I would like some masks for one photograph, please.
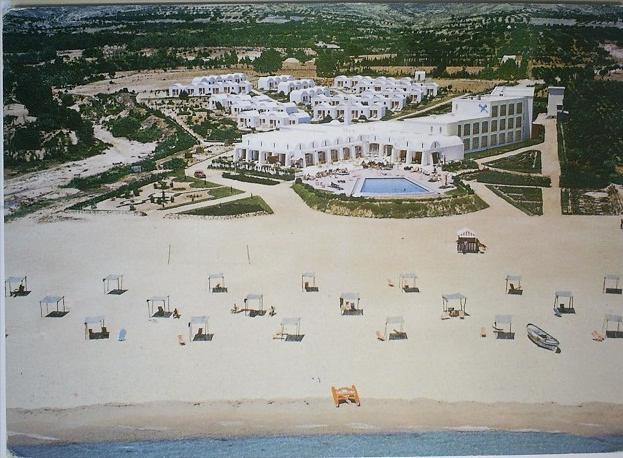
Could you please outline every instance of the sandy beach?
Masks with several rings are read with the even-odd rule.
[[[243,401],[259,406],[272,399],[294,404],[309,400],[318,407],[309,423],[340,424],[341,415],[370,416],[363,424],[391,416],[378,414],[375,406],[402,406],[409,402],[480,402],[489,406],[465,409],[471,416],[509,402],[503,416],[484,415],[488,427],[505,427],[515,417],[524,428],[539,427],[538,415],[518,415],[524,409],[537,409],[545,419],[566,406],[608,403],[582,410],[583,422],[597,424],[602,431],[620,432],[623,426],[622,399],[618,388],[623,366],[622,341],[594,342],[590,331],[601,329],[604,313],[623,311],[622,297],[602,294],[602,279],[606,272],[623,273],[623,237],[617,217],[565,217],[554,214],[528,218],[480,186],[474,186],[491,207],[471,215],[415,220],[380,220],[334,216],[311,210],[284,184],[272,187],[236,182],[236,187],[262,196],[276,214],[232,220],[178,219],[116,215],[75,215],[76,220],[39,224],[28,218],[6,225],[6,275],[28,274],[31,295],[7,300],[8,397],[11,432],[42,434],[46,423],[57,436],[63,428],[71,439],[72,424],[90,428],[89,418],[106,423],[110,408],[85,407],[106,404],[164,406],[148,414],[156,418],[169,411],[169,403],[219,403],[224,419],[228,402]],[[121,327],[128,330],[127,342],[84,340],[84,316],[103,315],[113,338]],[[230,314],[230,308],[252,292],[263,293],[266,307],[275,306],[278,315],[252,318]],[[176,335],[188,336],[188,320],[194,315],[209,315],[213,341],[178,346]],[[485,255],[457,255],[454,232],[464,226],[474,229],[488,248]],[[440,321],[442,293],[461,292],[468,297],[466,320]],[[169,295],[183,318],[149,321],[145,300],[153,295]],[[558,355],[538,348],[525,337],[525,325],[532,321],[560,339],[562,352]],[[362,395],[363,407],[333,408],[329,388],[355,383]],[[40,319],[39,300],[47,294],[64,295],[70,312],[64,319]],[[404,315],[407,341],[378,342],[374,332],[383,328],[386,316]],[[302,317],[303,342],[293,343],[271,339],[283,317]],[[557,318],[552,313],[554,290],[569,289],[575,293],[576,315]],[[337,299],[343,291],[360,292],[363,317],[341,317]],[[496,314],[512,314],[515,341],[496,340],[490,329]],[[388,285],[388,278],[397,284],[399,272],[417,271],[421,293],[408,295]],[[122,273],[128,291],[120,296],[104,295],[101,279],[110,273]],[[504,278],[507,273],[523,274],[524,296],[506,296]],[[435,414],[409,421],[409,412],[405,413],[405,423],[430,427],[458,425]],[[207,274],[225,272],[228,294],[208,293]],[[300,273],[315,270],[320,292],[301,293]],[[285,431],[291,428],[290,416],[275,415]],[[565,426],[542,424],[545,429],[572,430],[573,421]],[[97,438],[126,437],[113,429]],[[467,416],[462,424],[479,426],[478,417]],[[379,428],[401,428],[404,423],[379,424]],[[230,183],[211,172],[208,180]],[[489,330],[486,338],[479,337],[481,326]],[[102,413],[83,417],[82,411]]]

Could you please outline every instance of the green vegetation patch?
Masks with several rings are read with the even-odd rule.
[[[258,213],[273,214],[272,210],[260,196],[253,196],[221,204],[213,205],[187,211],[180,213],[186,215],[209,216],[232,216],[250,214],[260,214]]]
[[[489,207],[485,202],[472,192],[466,192],[456,195],[430,199],[406,200],[397,199],[385,200],[376,200],[360,197],[350,197],[338,195],[330,192],[318,190],[309,185],[301,183],[295,183],[292,187],[308,206],[316,210],[336,215],[378,218],[400,218],[398,219],[447,216],[471,213]]]
[[[490,170],[482,170],[477,172],[470,172],[462,175],[462,178],[466,180],[475,180],[482,183],[521,186],[530,186],[551,187],[551,179],[548,177],[536,175],[524,175],[514,174]]]
[[[611,185],[605,190],[570,188],[565,188],[561,189],[561,201],[562,213],[565,215],[617,215],[623,213],[623,206],[615,187]]]
[[[487,185],[487,188],[506,201],[528,215],[532,216],[543,214],[543,202],[542,189],[533,187],[505,186],[491,185]]]
[[[223,172],[222,177],[225,178],[239,181],[243,182],[247,182],[265,185],[276,185],[280,183],[280,182],[272,179],[259,177],[251,175],[244,173],[235,174],[226,172]]]
[[[220,187],[214,188],[209,191],[210,195],[217,199],[239,194],[243,193],[244,191],[231,187],[227,186]]]
[[[512,171],[528,173],[541,173],[542,169],[541,158],[541,152],[537,150],[530,150],[515,155],[495,160],[487,163],[487,165],[495,168]]]
[[[454,172],[461,170],[465,170],[476,169],[476,171],[479,167],[477,162],[469,159],[465,159],[461,161],[455,161],[444,164],[442,166],[443,171]]]

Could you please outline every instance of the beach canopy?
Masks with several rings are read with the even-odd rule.
[[[407,272],[405,273],[401,273],[400,275],[400,279],[417,279],[417,275],[415,273],[411,272]]]
[[[442,297],[445,301],[456,300],[463,300],[467,297],[460,293],[451,293],[449,294],[443,294]]]
[[[227,288],[225,286],[225,280],[224,275],[221,271],[220,273],[212,273],[208,275],[208,286],[210,291],[219,293],[227,292]],[[212,282],[215,281],[216,285],[212,288]]]
[[[316,285],[316,272],[305,272],[301,274],[301,285],[302,291],[313,292],[317,292],[318,288]]]
[[[522,275],[507,274],[505,279],[509,282],[521,282],[522,277],[520,276]]]
[[[189,324],[189,325],[194,324],[207,324],[208,320],[208,317],[206,316],[193,316],[190,321]]]
[[[340,299],[341,299],[349,301],[358,301],[360,300],[360,296],[359,293],[351,292],[345,292],[340,295]]]
[[[301,323],[301,317],[291,317],[289,318],[282,318],[280,325],[280,331],[273,337],[281,340],[301,342],[302,336],[300,331]]]
[[[105,277],[104,277],[103,281],[115,281],[119,280],[123,278],[123,275],[119,274],[110,274]]]
[[[244,300],[246,311],[251,310],[248,305],[249,300],[250,301],[256,301],[258,305],[257,304],[258,308],[257,310],[263,310],[264,305],[263,302],[263,294],[253,293],[249,293],[251,294],[247,294]]]
[[[47,305],[54,305],[63,300],[65,296],[56,296],[48,295],[50,296],[46,296],[42,299],[41,299],[40,303]]]
[[[152,302],[166,302],[169,300],[169,296],[153,296],[149,298],[148,297],[147,301]]]
[[[123,291],[122,292],[123,275],[119,274],[110,274],[105,277],[102,280],[104,284],[104,292],[108,294],[110,287],[110,282],[117,282],[117,289],[112,291],[120,295]]]
[[[616,274],[607,274],[604,276],[604,280],[609,280],[618,281],[620,280],[620,276]]]
[[[192,316],[188,323],[189,333],[189,341],[204,341],[211,340],[212,336],[208,334],[209,324],[209,317],[204,315],[202,316]],[[198,331],[196,336],[193,336],[193,327],[197,327]]]
[[[301,320],[300,316],[295,318],[285,318],[281,320],[281,325],[284,326],[295,326],[300,327]]]
[[[162,303],[162,309],[166,312],[170,311],[170,296],[152,296],[146,300],[148,308],[148,315],[153,318],[155,314],[154,311],[154,307],[156,303]],[[162,312],[159,314],[162,315]]]
[[[605,274],[603,281],[603,293],[619,294],[623,293],[619,287],[620,276],[616,274]]]
[[[305,278],[312,278],[316,276],[315,272],[304,272],[303,274],[302,272],[302,277]]]
[[[251,293],[249,294],[247,294],[245,298],[246,301],[251,300],[262,300],[263,298],[263,294]]]
[[[19,291],[21,294],[19,295],[26,295],[27,283],[27,276],[10,276],[5,279],[5,297],[8,293],[13,295]]]
[[[623,316],[614,314],[605,314],[605,318],[603,319],[607,322],[610,322],[623,323]]]
[[[495,318],[495,323],[498,324],[511,324],[512,322],[512,315],[496,315]]]
[[[603,326],[605,330],[607,337],[616,337],[620,338],[623,337],[621,331],[621,325],[623,322],[623,316],[614,314],[605,314],[604,319],[604,324]],[[616,323],[616,331],[609,330],[609,323]]]
[[[104,325],[105,317],[102,315],[98,316],[93,316],[85,317],[84,323],[85,325],[94,324],[100,324]]]
[[[570,291],[556,291],[555,294],[556,298],[561,298],[559,297],[568,298],[573,298],[573,293]]]
[[[18,284],[22,282],[27,280],[27,277],[25,276],[10,276],[6,278],[5,282],[11,284]]]
[[[222,273],[213,273],[208,275],[209,280],[216,279],[222,279],[224,278],[224,274]]]
[[[403,316],[390,316],[386,318],[386,325],[395,325],[404,326],[405,321]]]

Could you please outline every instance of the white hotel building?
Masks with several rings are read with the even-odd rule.
[[[247,94],[251,92],[252,86],[243,73],[232,73],[234,74],[214,75],[208,75],[193,78],[190,84],[185,85],[180,83],[175,83],[169,87],[169,97],[178,97],[183,91],[190,96],[209,96],[217,94]]]
[[[459,98],[452,101],[452,113],[427,116],[399,121],[384,121],[361,123],[350,123],[350,116],[346,114],[344,124],[336,121],[325,124],[296,125],[272,132],[243,135],[241,142],[235,145],[234,160],[256,161],[261,164],[278,163],[285,166],[298,167],[330,163],[359,158],[381,160],[408,165],[415,164],[426,166],[463,159],[465,153],[523,141],[531,137],[533,87],[516,86],[512,87],[497,87],[488,95]]]

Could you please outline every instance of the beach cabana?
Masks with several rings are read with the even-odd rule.
[[[466,316],[465,309],[467,297],[460,293],[452,293],[450,294],[442,294],[442,319],[445,319],[453,317],[459,317],[462,319]]]
[[[5,279],[5,298],[8,293],[12,297],[27,296],[30,292],[27,285],[27,276],[11,276]]]
[[[416,286],[417,276],[415,273],[401,273],[399,277],[399,285],[400,289],[406,293],[410,293],[419,292],[419,288]]]
[[[300,331],[301,325],[301,317],[296,317],[294,318],[283,318],[280,324],[280,329],[273,335],[273,339],[276,339],[289,342],[301,342],[304,336]]]
[[[264,315],[265,313],[263,299],[263,294],[251,293],[247,294],[244,300],[244,306],[243,310],[246,315],[253,317],[259,315]]]
[[[493,326],[493,332],[497,334],[496,338],[499,339],[513,340],[515,335],[515,334],[512,330],[512,315],[496,315],[495,320]]]
[[[110,274],[102,279],[104,286],[104,290],[105,294],[120,295],[126,292],[123,288],[123,275],[119,274]],[[111,289],[111,282],[117,288]]]
[[[227,293],[227,288],[225,285],[225,279],[223,273],[214,273],[208,275],[209,289],[212,293]]]
[[[505,288],[507,294],[516,295],[523,295],[523,290],[521,285],[521,281],[522,277],[519,275],[507,274],[505,278],[506,285]]]
[[[85,340],[109,339],[109,332],[105,325],[105,316],[92,316],[90,317],[86,317],[84,323],[85,336]],[[98,326],[102,329],[96,332],[93,329]]]
[[[65,316],[69,312],[66,310],[64,296],[46,296],[40,300],[40,309],[41,317],[44,317],[43,309],[44,304],[46,309],[45,317],[60,318]],[[51,305],[55,310],[49,311]]]
[[[407,334],[404,330],[405,321],[403,316],[388,316],[385,322],[384,333],[377,332],[377,336],[378,340],[384,341],[397,340],[403,340],[407,339]]]
[[[574,303],[574,297],[572,291],[556,291],[555,294],[554,307],[554,311],[558,314],[575,314]]]
[[[214,335],[209,333],[209,316],[193,316],[188,324],[189,332],[189,342],[202,341],[211,341]]]
[[[342,316],[343,315],[363,315],[363,311],[360,307],[360,297],[359,293],[345,292],[340,295],[339,303]]]
[[[486,246],[480,242],[475,232],[468,228],[461,228],[457,233],[457,252],[464,254],[469,253],[482,253],[486,250]]]
[[[301,275],[301,283],[302,291],[307,292],[318,292],[319,289],[316,285],[316,274],[313,272],[306,272]]]
[[[623,338],[623,331],[621,330],[621,326],[623,322],[623,316],[619,315],[611,314],[606,314],[604,318],[604,322],[603,327],[607,338]],[[610,323],[616,323],[616,330],[610,330]]]
[[[147,299],[148,316],[156,318],[167,318],[173,314],[170,310],[170,296],[154,296]],[[153,309],[156,308],[156,311]]]
[[[605,274],[603,281],[603,293],[608,294],[622,294],[622,289],[619,287],[620,277],[619,275],[611,274]]]

